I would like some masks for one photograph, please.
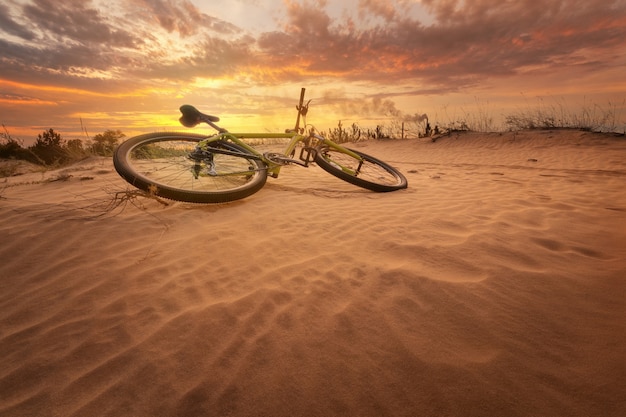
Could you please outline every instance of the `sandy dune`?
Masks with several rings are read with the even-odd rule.
[[[365,142],[354,146],[403,170],[409,181],[409,189],[382,195],[362,190],[328,175],[319,168],[288,167],[257,194],[242,201],[222,205],[164,204],[145,197],[114,201],[129,187],[115,172],[109,159],[90,159],[66,169],[0,179],[0,416],[496,416],[626,416],[626,140],[622,137],[564,130],[495,134],[455,134],[437,139]]]

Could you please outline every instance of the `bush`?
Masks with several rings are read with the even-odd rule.
[[[38,135],[35,144],[27,148],[23,147],[22,142],[12,138],[6,129],[0,135],[0,158],[24,160],[41,165],[56,166],[73,162],[84,158],[90,155],[111,156],[120,139],[126,136],[120,131],[108,130],[101,134],[96,135],[91,143],[85,146],[80,139],[63,140],[62,136],[51,128]]]
[[[93,154],[97,155],[106,156],[112,156],[114,151],[118,144],[119,140],[125,137],[125,134],[118,130],[115,131],[111,130],[106,130],[103,134],[98,134],[93,138],[93,142],[90,146],[90,150]]]
[[[0,158],[9,159],[27,159],[29,152],[23,148],[21,142],[11,137],[7,130],[5,128],[3,133],[0,133]]]
[[[35,145],[34,145],[29,148],[39,161],[44,165],[52,165],[67,162],[67,154],[64,152],[62,136],[51,128],[38,135]]]
[[[11,159],[21,159],[20,156],[24,150],[18,142],[11,139],[7,141],[0,142],[0,158]]]

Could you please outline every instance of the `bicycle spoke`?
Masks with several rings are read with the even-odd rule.
[[[218,141],[212,142],[202,150],[197,148],[199,142],[205,139],[201,135],[187,134],[147,134],[133,139],[120,146],[122,150],[117,152],[114,160],[117,171],[133,185],[169,198],[195,202],[219,202],[242,198],[260,189],[265,182],[267,171],[265,164],[257,158],[236,145]]]

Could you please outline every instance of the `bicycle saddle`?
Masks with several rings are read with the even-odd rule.
[[[189,105],[182,105],[179,110],[181,111],[182,115],[179,119],[181,124],[186,127],[193,127],[202,122],[219,122],[219,117],[208,115],[202,113],[193,106]]]

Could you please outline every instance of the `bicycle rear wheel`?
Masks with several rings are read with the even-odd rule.
[[[377,192],[388,192],[406,188],[408,185],[407,181],[403,174],[390,165],[378,159],[356,150],[350,149],[349,150],[361,157],[358,159],[340,150],[326,146],[321,146],[316,153],[315,162],[323,169],[329,173],[341,179],[360,187]]]
[[[207,136],[188,133],[150,133],[132,138],[122,143],[115,151],[113,160],[116,171],[133,186],[158,196],[174,200],[197,203],[221,203],[244,198],[260,190],[265,184],[267,177],[267,166],[258,158],[236,144],[220,141],[211,142],[206,150],[197,149],[197,144]]]

